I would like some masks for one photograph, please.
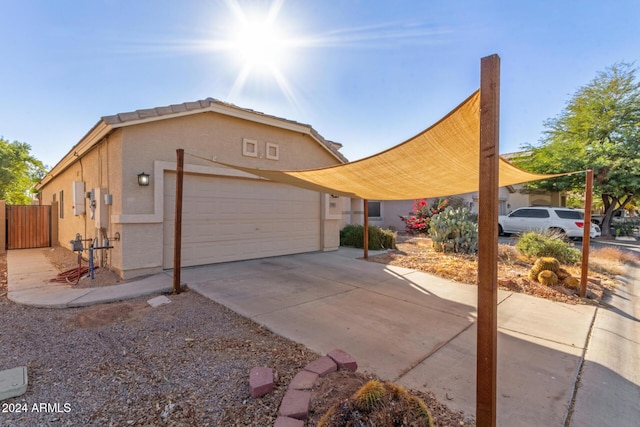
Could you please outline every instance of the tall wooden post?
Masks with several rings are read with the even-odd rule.
[[[174,234],[174,258],[173,291],[175,294],[179,294],[181,289],[181,254],[182,220],[183,190],[184,166],[184,149],[177,149],[177,160],[176,193],[175,211]]]
[[[586,172],[585,185],[584,225],[582,247],[581,283],[580,292],[580,297],[583,298],[586,296],[588,276],[589,253],[590,247],[591,210],[592,202],[593,178],[593,169],[589,168]]]
[[[476,422],[478,427],[494,427],[496,423],[497,355],[497,264],[498,242],[498,202],[499,134],[500,59],[498,55],[492,55],[481,59],[480,126],[479,186],[478,265],[477,374],[476,397]]]
[[[363,235],[364,255],[364,259],[368,261],[368,244],[369,246],[368,229],[369,226],[368,221],[368,201],[369,200],[365,199],[363,200],[364,206],[364,231]]]

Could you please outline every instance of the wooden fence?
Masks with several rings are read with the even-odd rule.
[[[51,246],[51,206],[41,205],[21,206],[23,205],[6,205],[7,234],[7,249],[21,249],[47,247]]]

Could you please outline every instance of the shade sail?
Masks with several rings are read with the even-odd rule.
[[[279,182],[316,191],[349,197],[373,200],[401,200],[448,196],[478,191],[479,183],[480,93],[479,89],[455,109],[435,124],[409,140],[375,155],[353,162],[325,168],[295,171],[282,171],[248,168],[220,162],[216,163]],[[563,175],[542,175],[529,173],[499,158],[499,186],[505,186]]]

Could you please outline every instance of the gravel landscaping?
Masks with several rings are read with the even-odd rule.
[[[303,367],[320,356],[303,346],[278,336],[222,306],[191,291],[169,296],[172,303],[153,308],[146,303],[148,297],[117,303],[70,309],[41,309],[17,305],[6,299],[6,259],[1,255],[0,322],[2,326],[0,370],[23,366],[28,367],[29,385],[26,394],[0,402],[0,426],[75,426],[82,425],[105,426],[273,426],[279,405],[290,381]],[[353,384],[353,378],[338,376],[319,385],[312,398],[312,415],[316,414],[353,392],[345,384]],[[249,396],[248,371],[255,366],[270,366],[278,373],[273,393],[254,399]],[[440,426],[460,426],[465,424],[463,415],[452,412],[427,394],[422,393]],[[314,425],[315,418],[306,425]]]

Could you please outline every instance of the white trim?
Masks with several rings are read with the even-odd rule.
[[[163,223],[164,219],[164,175],[165,171],[176,171],[178,163],[155,160],[154,163],[154,212],[150,214],[129,214],[111,215],[111,224],[117,224]],[[184,173],[193,173],[205,175],[215,175],[229,177],[246,178],[259,180],[263,180],[263,178],[244,172],[221,166],[184,165]]]
[[[243,138],[242,152],[243,156],[252,157],[258,158],[258,141],[253,139],[245,138]]]
[[[265,153],[265,157],[270,160],[279,160],[279,145],[274,143],[267,142],[266,144]],[[273,149],[274,153],[272,156],[270,153],[270,149]]]

